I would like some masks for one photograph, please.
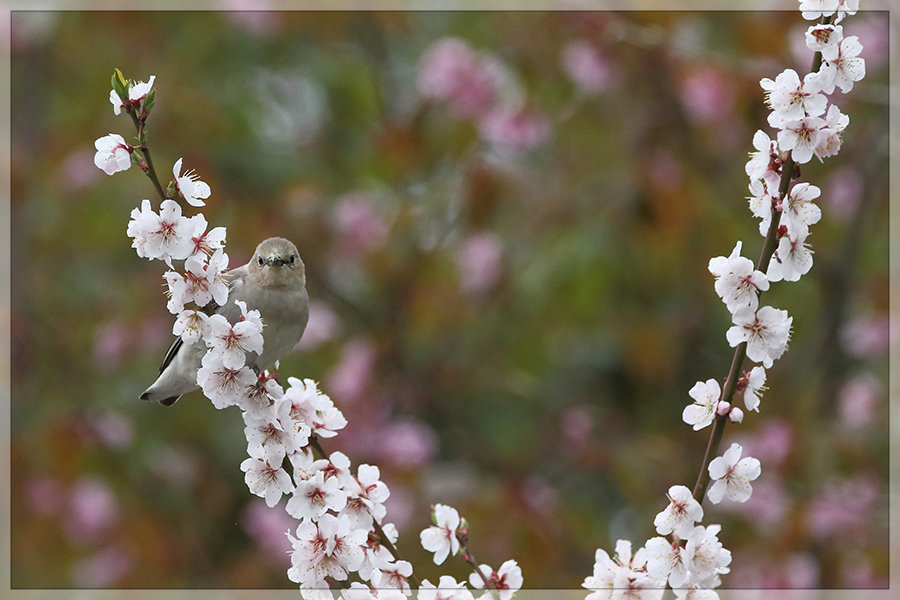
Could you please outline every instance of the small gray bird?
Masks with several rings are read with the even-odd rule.
[[[308,320],[308,297],[305,285],[305,267],[294,244],[285,238],[271,237],[258,244],[251,261],[224,274],[229,286],[228,302],[224,306],[208,305],[205,310],[221,314],[234,324],[242,314],[234,300],[245,301],[248,310],[257,309],[263,321],[263,348],[261,356],[254,352],[247,353],[247,365],[259,371],[270,366],[287,354],[301,338]],[[197,373],[207,349],[202,339],[186,345],[179,336],[168,351],[160,368],[160,375],[154,383],[140,395],[140,399],[155,401],[167,406],[174,404],[180,396],[198,388]]]

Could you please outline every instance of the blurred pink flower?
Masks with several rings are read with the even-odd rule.
[[[297,344],[296,348],[308,350],[332,339],[340,326],[340,321],[338,316],[327,303],[313,300],[309,305],[309,319],[305,330],[301,339]]]
[[[95,543],[118,522],[119,513],[117,500],[109,487],[103,480],[93,477],[84,477],[78,481],[70,491],[68,509],[65,519],[65,530],[68,537],[73,543]]]
[[[757,555],[744,554],[736,551],[731,565],[732,571],[728,578],[728,586],[734,588],[755,588],[760,590],[757,595],[752,595],[752,590],[741,590],[750,593],[740,595],[743,600],[768,600],[781,597],[772,593],[771,588],[782,588],[800,591],[787,596],[792,600],[814,600],[817,596],[813,590],[808,596],[803,594],[803,589],[814,588],[818,585],[821,570],[815,558],[808,553],[792,553],[785,556],[771,557],[761,557]]]
[[[480,294],[492,287],[496,282],[501,272],[502,260],[502,246],[499,237],[492,233],[480,233],[471,235],[463,240],[455,255],[457,267],[460,273],[460,286],[465,293]]]
[[[90,416],[90,426],[99,440],[109,448],[120,449],[130,446],[133,439],[134,433],[131,420],[125,415],[121,413],[113,411],[106,412]]]
[[[561,426],[563,435],[566,439],[567,443],[576,447],[582,447],[593,430],[593,420],[587,409],[583,406],[572,406],[564,410],[561,419]]]
[[[452,37],[447,37],[436,41],[424,52],[419,65],[418,90],[424,98],[448,103],[450,109],[459,116],[474,117],[483,113],[492,105],[496,90],[496,84],[491,57],[473,50],[464,40]]]
[[[559,496],[555,488],[551,485],[542,477],[538,475],[531,475],[524,483],[521,490],[521,494],[523,499],[528,506],[537,513],[543,515],[552,515],[556,512],[559,500]]]
[[[95,329],[93,351],[94,364],[99,370],[108,371],[114,370],[120,363],[123,353],[132,346],[132,330],[123,322],[116,320],[101,322]]]
[[[291,549],[291,544],[284,533],[297,527],[297,521],[285,512],[284,506],[280,504],[270,509],[263,500],[252,500],[241,513],[240,524],[249,537],[253,539],[257,545],[274,558],[283,558]]]
[[[340,250],[354,255],[368,252],[383,245],[387,238],[388,226],[381,217],[374,211],[371,199],[361,193],[352,193],[343,196],[337,200],[337,205],[335,211],[335,222]]]
[[[567,44],[563,51],[561,59],[564,69],[570,78],[583,93],[595,94],[610,88],[615,83],[616,75],[614,67],[608,57],[600,53],[593,45],[583,40],[575,40]]]
[[[345,344],[338,364],[334,366],[327,377],[329,394],[335,398],[339,403],[348,405],[363,399],[366,395],[375,361],[375,349],[370,341],[360,338],[355,338]]]
[[[861,358],[886,355],[895,337],[897,332],[892,329],[890,316],[885,313],[881,314],[870,314],[858,318],[846,324],[841,333],[842,342],[845,348],[850,354]]]
[[[851,427],[860,427],[872,423],[877,408],[883,396],[884,388],[875,376],[867,372],[847,380],[841,388],[838,395],[839,410],[841,422]]]
[[[133,565],[131,554],[127,548],[120,545],[114,545],[103,549],[88,557],[78,561],[72,566],[72,577],[74,586],[84,588],[104,588],[112,586],[130,571]]]
[[[823,538],[833,536],[850,537],[871,524],[873,505],[878,496],[878,482],[874,477],[858,476],[850,479],[834,480],[826,482],[809,504],[806,511],[806,526],[811,535],[817,538]]]
[[[65,501],[65,492],[62,485],[56,480],[49,477],[39,477],[25,482],[25,489],[26,497],[30,506],[39,514],[46,516],[51,516],[59,513]]]
[[[551,126],[549,120],[543,115],[527,108],[520,108],[512,109],[501,107],[497,107],[486,113],[479,122],[478,126],[480,135],[485,141],[508,150],[517,151],[531,150],[543,144],[549,137],[551,133]]]
[[[88,150],[76,150],[67,156],[60,167],[60,172],[64,178],[64,185],[71,191],[76,191],[90,185],[99,180],[99,173],[93,162],[93,154]]]
[[[695,122],[703,124],[719,123],[732,119],[735,101],[735,93],[728,80],[716,70],[710,69],[701,69],[692,72],[681,82],[681,100],[688,117]]]
[[[823,187],[827,190],[824,200],[827,204],[828,213],[838,219],[845,222],[853,216],[860,201],[863,188],[863,179],[857,169],[849,166],[843,166],[833,170]]]
[[[430,427],[418,422],[407,421],[391,423],[382,430],[378,450],[380,460],[400,467],[411,468],[422,466],[432,459],[437,449],[436,435]]]
[[[764,476],[753,482],[753,492],[749,499],[743,504],[733,503],[722,503],[717,508],[721,510],[733,512],[742,516],[764,533],[773,533],[783,523],[788,511],[790,504],[782,482],[774,476]]]

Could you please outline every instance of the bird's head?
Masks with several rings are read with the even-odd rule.
[[[305,267],[294,244],[285,238],[273,237],[265,240],[258,245],[248,266],[250,275],[261,284],[269,287],[305,285]]]

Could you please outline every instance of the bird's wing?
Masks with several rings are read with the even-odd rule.
[[[217,314],[221,314],[232,323],[236,320],[240,313],[239,308],[233,303],[226,303],[224,307],[219,305],[213,301],[204,306],[201,311],[208,315]],[[228,284],[229,290],[229,298],[234,290],[242,287],[246,278],[247,270],[246,264],[224,273],[223,277]],[[167,352],[159,369],[160,374],[165,370],[175,357],[177,353],[184,343],[181,336],[177,336]]]

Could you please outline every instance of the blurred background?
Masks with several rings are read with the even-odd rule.
[[[421,578],[469,574],[459,559],[437,568],[417,543],[433,502],[454,504],[469,521],[472,552],[495,568],[509,557],[519,561],[528,588],[578,587],[591,570],[596,547],[612,550],[619,537],[643,544],[672,484],[694,485],[709,431],[694,432],[680,420],[694,381],[725,377],[733,354],[725,339],[730,316],[714,292],[706,262],[744,240],[744,256],[757,257],[762,240],[748,208],[745,164],[755,129],[768,127],[759,81],[789,67],[807,73],[813,55],[802,42],[807,23],[795,12],[341,12],[17,12],[12,14],[12,587],[287,588],[289,516],[248,493],[239,466],[246,452],[238,410],[217,411],[197,391],[170,408],[139,402],[170,342],[171,318],[165,308],[161,264],[137,259],[124,232],[130,211],[154,191],[137,167],[110,178],[93,165],[93,140],[111,132],[134,136],[128,117],[114,117],[108,98],[113,67],[140,81],[156,74],[157,105],[148,123],[151,147],[164,185],[178,157],[213,188],[204,213],[212,226],[226,225],[232,266],[244,263],[262,238],[279,234],[296,242],[306,264],[312,317],[301,345],[281,364],[281,375],[317,379],[351,422],[327,447],[379,467],[391,492],[387,518],[401,529],[399,548]],[[723,523],[721,539],[735,557],[724,587],[880,587],[888,578],[888,350],[893,338],[888,315],[888,14],[874,11],[846,19],[845,34],[860,36],[869,74],[836,104],[852,118],[839,156],[802,166],[802,178],[822,188],[823,220],[813,228],[814,269],[797,284],[776,283],[763,299],[795,317],[789,352],[770,370],[761,410],[726,428],[724,443],[738,441],[764,464],[749,503],[706,505],[706,523]]]

